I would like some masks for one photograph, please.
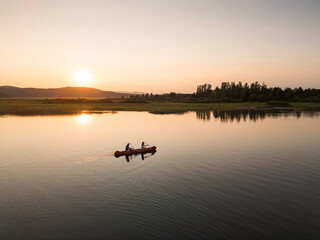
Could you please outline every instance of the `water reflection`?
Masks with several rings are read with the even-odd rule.
[[[212,235],[219,239],[315,239],[319,239],[319,232],[320,160],[320,127],[318,113],[299,113],[275,114],[276,119],[264,115],[251,113],[253,120],[265,116],[265,121],[243,122],[243,116],[250,120],[250,114],[209,111],[199,116],[210,116],[210,123],[196,117],[196,112],[189,112],[184,115],[157,115],[144,112],[120,112],[116,114],[91,115],[85,127],[76,120],[81,116],[14,117],[0,118],[0,189],[4,194],[0,194],[1,230],[0,239],[49,239],[113,239],[165,239],[212,239]],[[134,158],[115,158],[113,153],[127,142],[140,143],[141,138],[157,145],[161,152],[156,155],[138,155]],[[220,118],[234,119],[233,123],[221,123]]]
[[[299,119],[301,116],[312,117],[320,116],[319,112],[287,112],[283,113],[279,112],[270,112],[255,110],[241,110],[225,111],[221,111],[218,110],[214,111],[196,111],[196,118],[200,120],[209,121],[213,118],[214,119],[220,119],[221,122],[231,122],[235,121],[240,122],[241,120],[245,121],[248,120],[252,121],[263,120],[267,117],[276,118],[284,116],[284,117],[291,116],[296,117]]]
[[[82,125],[86,125],[89,121],[90,123],[91,117],[91,116],[87,114],[83,113],[81,115],[77,116],[77,121],[81,123]]]
[[[126,160],[127,163],[128,161],[128,163],[132,160],[138,157],[139,155],[141,158],[141,160],[144,160],[149,157],[153,156],[156,152],[156,151],[148,153],[133,155],[126,155],[124,156]]]

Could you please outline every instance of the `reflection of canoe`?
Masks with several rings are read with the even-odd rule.
[[[141,149],[136,149],[129,151],[116,151],[114,154],[115,157],[119,157],[125,155],[141,154],[146,153],[152,152],[156,152],[156,148],[154,145],[153,147]]]

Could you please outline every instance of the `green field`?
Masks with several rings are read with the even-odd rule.
[[[320,111],[320,103],[300,102],[292,102],[284,104],[280,102],[273,102],[273,104],[254,102],[224,103],[190,103],[168,102],[133,103],[129,103],[121,100],[116,101],[80,99],[53,99],[49,100],[43,99],[0,99],[0,115],[18,115],[22,116],[35,115],[47,115],[78,114],[84,112],[120,111],[145,111],[156,114],[180,113],[190,111],[209,111],[213,110],[224,111],[245,110],[270,111]]]

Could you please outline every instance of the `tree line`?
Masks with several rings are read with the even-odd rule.
[[[283,89],[279,87],[269,87],[264,83],[260,84],[259,82],[251,83],[251,84],[239,82],[237,84],[234,82],[222,82],[220,87],[212,89],[212,85],[207,83],[202,85],[198,85],[196,91],[192,94],[182,94],[173,92],[166,94],[152,94],[132,95],[126,100],[129,102],[137,102],[160,101],[189,102],[234,102],[251,101],[255,102],[278,101],[295,101],[316,102],[320,102],[320,89],[309,88],[307,89],[302,89],[301,87],[292,89],[288,88]]]

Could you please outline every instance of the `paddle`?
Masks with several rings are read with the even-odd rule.
[[[136,154],[137,152],[137,150],[133,147],[131,143],[130,142],[130,147],[131,145],[133,152],[134,150]]]

